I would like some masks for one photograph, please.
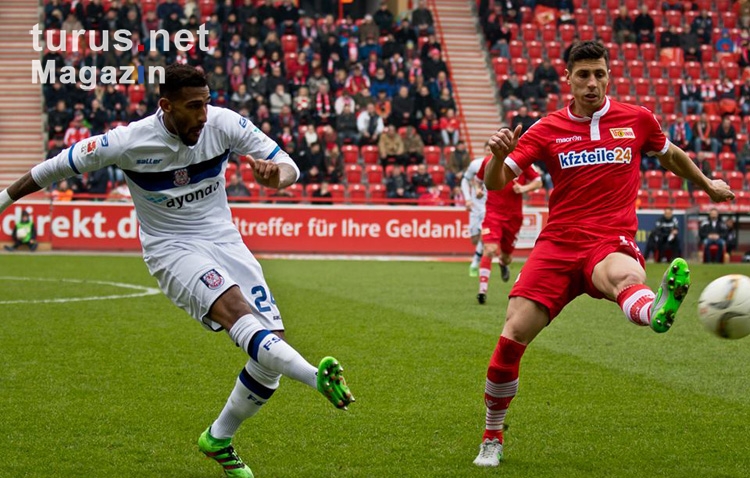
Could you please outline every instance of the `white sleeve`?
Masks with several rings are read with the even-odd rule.
[[[296,177],[295,181],[299,179],[300,173],[299,169],[290,156],[284,151],[280,147],[277,143],[270,138],[248,119],[230,110],[222,108],[215,108],[222,113],[222,124],[231,139],[234,152],[241,155],[249,155],[254,159],[270,160],[277,164],[287,164],[293,167],[296,172]]]
[[[473,197],[472,192],[472,179],[467,178],[468,168],[466,172],[462,177],[460,186],[464,199],[469,200]]]
[[[120,137],[118,130],[113,130],[105,134],[91,137],[74,144],[54,157],[34,166],[31,170],[32,177],[37,184],[44,188],[59,180],[77,175],[86,172],[95,171],[116,163],[118,156]]]

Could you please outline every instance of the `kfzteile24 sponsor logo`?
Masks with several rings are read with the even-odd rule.
[[[623,148],[617,147],[613,149],[599,148],[592,150],[562,152],[557,155],[562,169],[603,164],[630,164],[632,157],[632,152],[630,147]]]

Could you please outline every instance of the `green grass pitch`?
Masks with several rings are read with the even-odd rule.
[[[314,363],[329,353],[340,359],[357,402],[346,412],[337,411],[317,393],[284,377],[280,390],[260,413],[241,427],[234,444],[259,478],[270,477],[697,477],[750,477],[750,338],[728,342],[705,333],[696,318],[696,302],[702,288],[712,279],[731,271],[750,275],[748,266],[692,266],[694,286],[672,330],[663,336],[628,323],[615,304],[586,297],[575,300],[529,348],[522,362],[520,389],[507,418],[506,461],[499,469],[478,469],[472,465],[483,427],[483,389],[486,366],[501,329],[510,284],[502,283],[495,267],[487,306],[476,305],[476,279],[469,278],[466,263],[263,260],[266,276],[284,317],[289,342]],[[94,478],[99,477],[220,478],[220,468],[197,453],[196,438],[219,412],[246,357],[223,333],[209,333],[161,295],[95,301],[36,303],[22,301],[128,294],[134,291],[90,281],[115,282],[157,287],[139,257],[107,256],[4,255],[0,261],[0,477]],[[648,265],[649,283],[655,289],[663,271],[662,265]]]

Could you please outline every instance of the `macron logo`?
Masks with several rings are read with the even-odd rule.
[[[563,143],[567,143],[575,141],[582,141],[582,137],[580,136],[570,136],[572,137],[558,138],[554,141],[559,144]]]

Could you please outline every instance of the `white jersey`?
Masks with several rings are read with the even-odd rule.
[[[272,140],[247,119],[230,110],[208,105],[206,123],[195,146],[186,146],[179,137],[170,133],[163,124],[163,113],[160,109],[154,115],[79,142],[55,157],[34,167],[30,173],[38,185],[45,187],[60,179],[112,165],[120,166],[125,175],[141,227],[141,242],[145,249],[149,244],[165,239],[202,239],[218,242],[242,241],[241,237],[232,220],[225,190],[225,171],[230,152],[292,165],[299,175],[299,170],[289,156]]]
[[[464,198],[471,201],[472,207],[472,212],[484,212],[487,198],[487,192],[483,182],[478,182],[476,178],[484,159],[484,157],[473,159],[462,176],[461,187]],[[481,198],[477,198],[477,192],[480,188],[484,193]]]

